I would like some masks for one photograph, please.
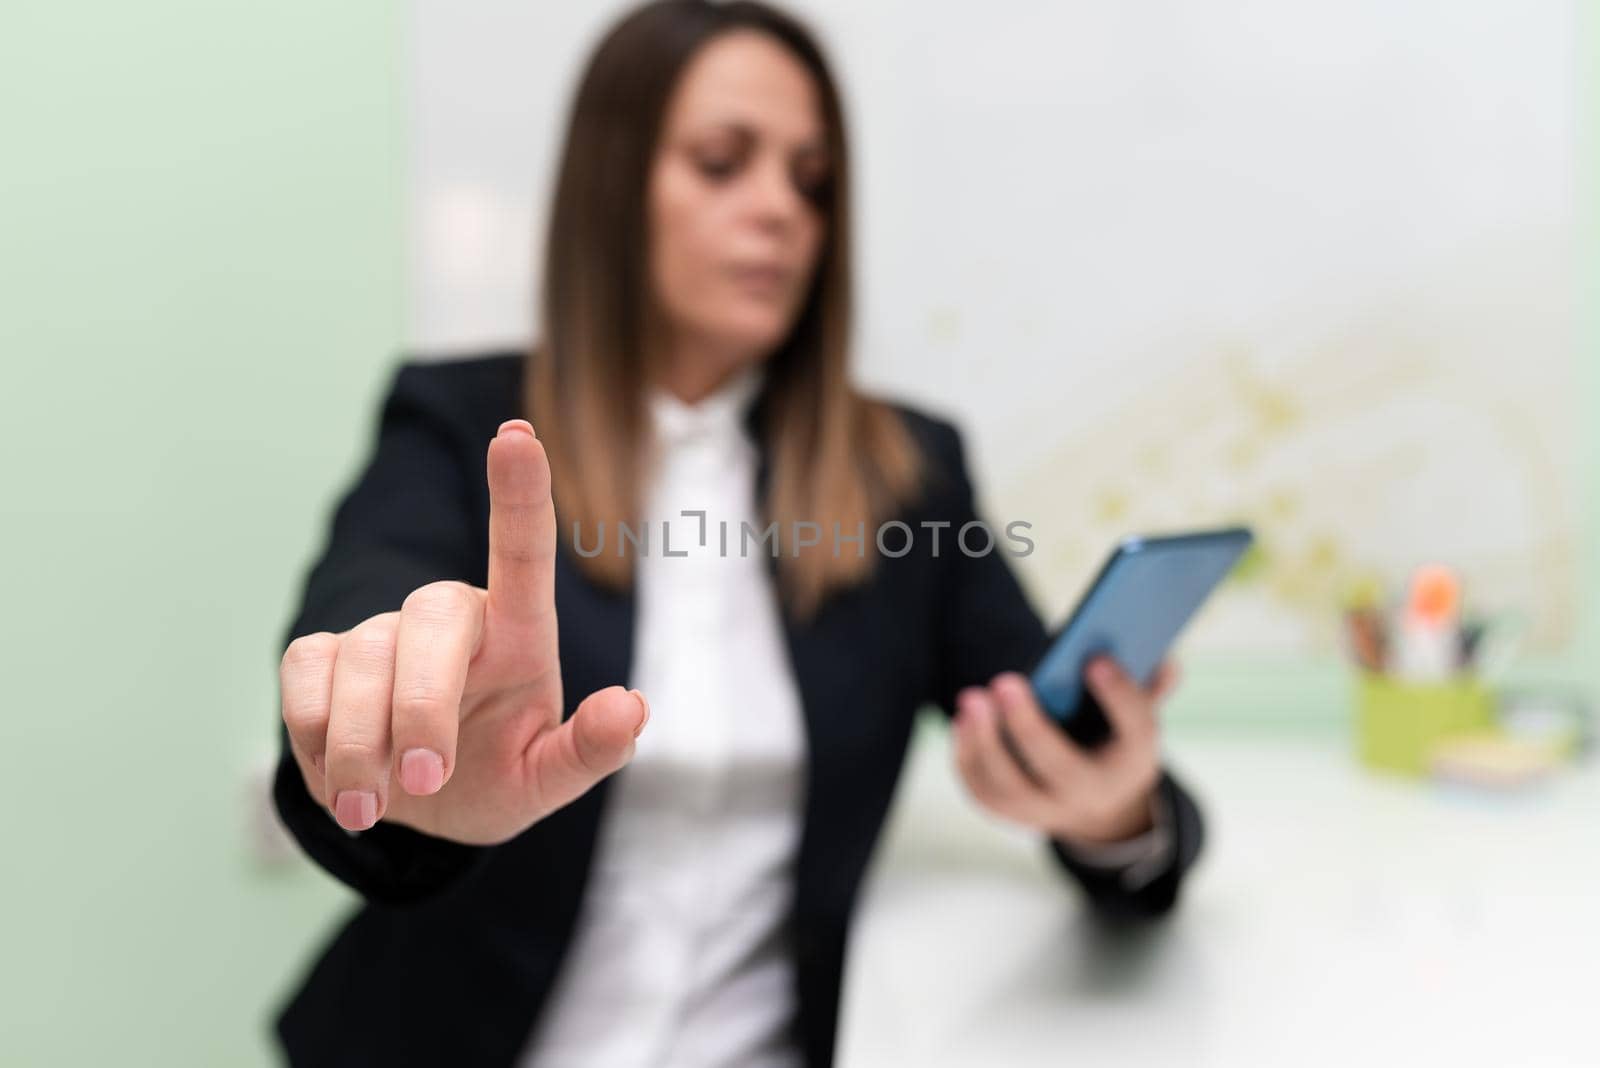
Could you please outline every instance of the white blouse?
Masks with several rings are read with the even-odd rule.
[[[522,1063],[543,1068],[748,1065],[784,1066],[802,1063],[794,1034],[795,984],[782,930],[789,914],[803,800],[805,739],[801,702],[784,641],[779,611],[760,542],[740,556],[740,522],[761,529],[754,495],[758,450],[743,426],[747,406],[760,386],[764,369],[752,366],[691,407],[663,391],[647,400],[656,445],[646,491],[647,542],[635,554],[637,611],[631,685],[647,694],[652,714],[631,762],[614,776],[574,940]],[[720,522],[728,529],[727,555],[721,555]],[[606,552],[615,552],[617,531],[607,530]]]

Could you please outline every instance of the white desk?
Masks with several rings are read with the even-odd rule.
[[[1336,735],[1263,739],[1192,734],[1169,739],[1170,763],[1203,800],[1211,837],[1173,919],[1119,937],[1098,928],[1032,836],[990,819],[965,798],[942,734],[924,734],[914,748],[854,930],[841,1007],[841,1065],[1321,1065],[1325,1064],[1600,1065],[1600,770],[1591,762],[1523,795],[1490,795],[1380,779],[1360,770]]]

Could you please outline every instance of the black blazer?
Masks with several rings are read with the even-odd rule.
[[[385,822],[351,837],[308,795],[285,736],[274,788],[278,812],[308,854],[366,900],[323,953],[276,1023],[293,1065],[511,1065],[530,1036],[573,931],[607,794],[607,781],[497,848],[466,846]],[[799,1038],[810,1066],[831,1065],[846,940],[857,891],[894,790],[916,710],[929,703],[950,711],[956,691],[1008,669],[1028,670],[1045,649],[1049,638],[1000,551],[974,558],[953,549],[953,533],[977,515],[958,433],[950,424],[908,408],[899,409],[934,470],[933,486],[903,518],[918,534],[911,554],[882,560],[868,583],[833,598],[807,626],[785,622],[786,640],[802,700],[809,751],[806,796],[789,936],[797,971]],[[374,614],[398,609],[410,590],[439,578],[486,584],[488,531],[486,448],[501,421],[521,416],[522,355],[513,351],[446,363],[401,364],[382,408],[375,454],[337,508],[325,550],[307,577],[302,604],[282,642],[318,631],[341,631]],[[566,715],[591,691],[629,679],[633,624],[631,597],[602,591],[581,577],[564,551],[557,556],[556,591]],[[1202,839],[1200,812],[1169,773],[1159,784],[1174,819],[1177,847],[1169,870],[1133,894],[1110,872],[1083,866],[1046,839],[1052,855],[1100,913],[1124,917],[1154,916],[1170,909]],[[948,520],[937,556],[920,521]],[[747,417],[752,429],[760,424],[759,398]]]

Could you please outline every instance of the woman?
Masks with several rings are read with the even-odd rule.
[[[391,386],[371,464],[342,502],[289,634],[281,672],[285,749],[275,787],[281,815],[309,854],[365,898],[278,1022],[293,1064],[831,1064],[846,935],[857,888],[888,805],[916,709],[929,702],[954,713],[959,772],[981,805],[1040,831],[1058,862],[1105,914],[1148,917],[1169,909],[1201,839],[1197,809],[1159,763],[1156,712],[1173,672],[1147,692],[1103,661],[1089,678],[1118,733],[1106,749],[1080,751],[1042,715],[1022,677],[1048,640],[1000,552],[967,553],[952,542],[977,515],[957,432],[945,421],[857,393],[847,382],[850,265],[849,170],[837,91],[815,43],[794,21],[760,4],[670,0],[638,9],[610,31],[584,72],[566,137],[546,254],[542,341],[533,351],[402,367]]]

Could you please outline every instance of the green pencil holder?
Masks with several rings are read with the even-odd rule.
[[[1481,681],[1471,678],[1435,683],[1413,683],[1365,672],[1358,678],[1356,690],[1356,732],[1359,760],[1370,768],[1418,777],[1427,772],[1432,751],[1441,739],[1493,726],[1494,702],[1491,691]]]

